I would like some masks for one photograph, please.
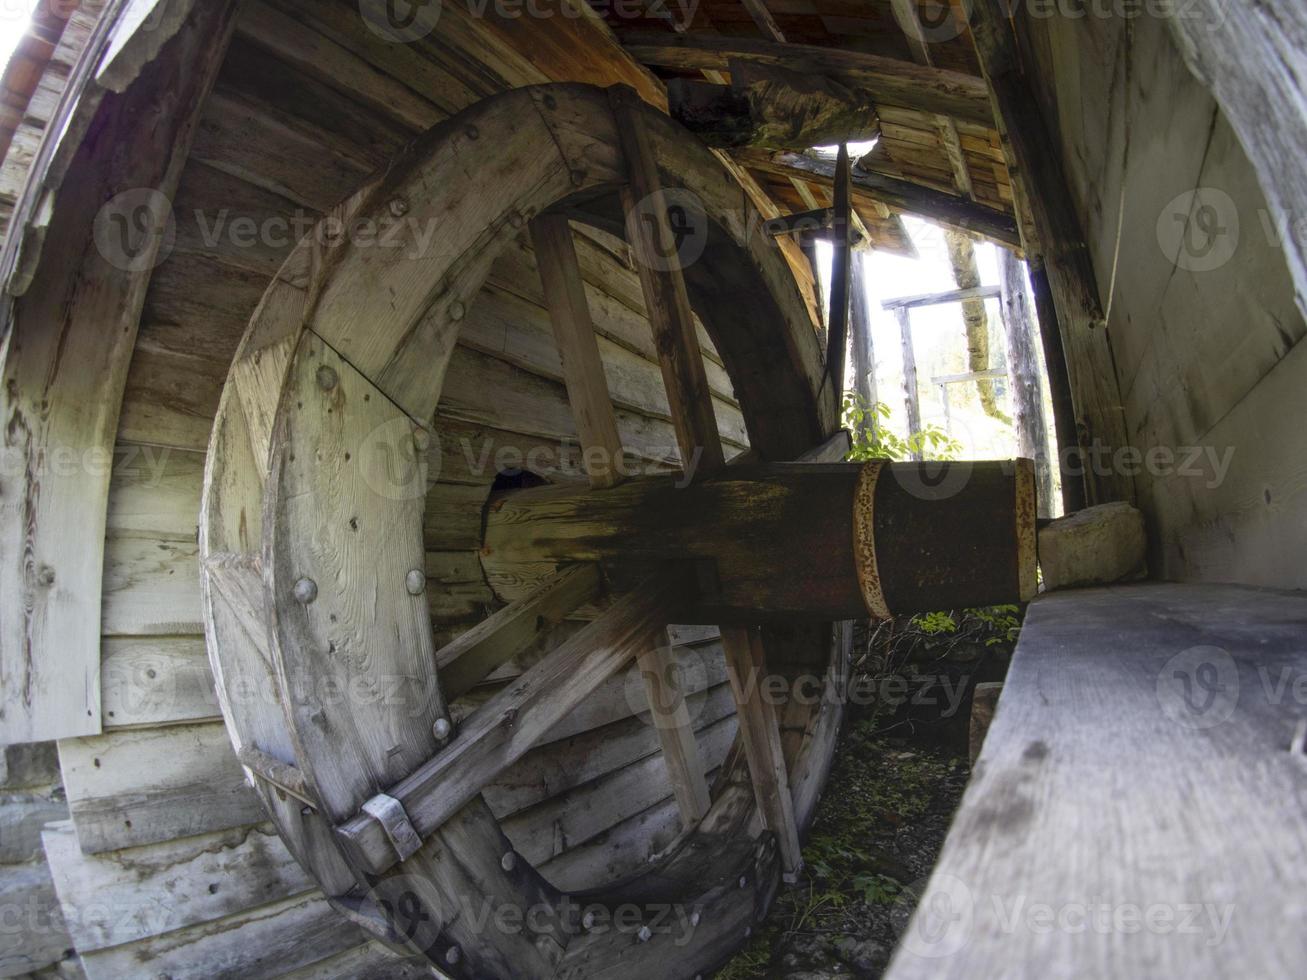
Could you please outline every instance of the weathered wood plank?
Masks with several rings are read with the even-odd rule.
[[[673,609],[685,602],[687,587],[683,576],[656,577],[613,604],[608,611],[489,701],[467,721],[447,747],[386,791],[401,802],[418,834],[429,834],[479,793],[483,785],[529,750],[538,740],[600,684],[627,664],[668,620]],[[363,866],[378,874],[395,864],[397,857],[379,822],[364,814],[344,822],[338,831],[355,859]]]
[[[265,817],[236,759],[223,724],[208,723],[123,732],[59,741],[60,760],[70,808],[82,851],[96,853],[256,823]]]
[[[555,338],[561,358],[568,397],[581,441],[583,458],[592,487],[611,486],[620,479],[617,464],[624,458],[607,382],[586,298],[568,219],[561,215],[543,215],[531,221],[530,232]]]
[[[168,198],[176,188],[198,119],[230,37],[236,3],[224,2],[199,7],[123,95],[110,93],[99,102],[95,127],[114,136],[80,144],[51,209],[44,254],[29,286],[3,309],[4,450],[22,475],[4,496],[0,517],[6,559],[0,565],[0,590],[8,605],[0,654],[4,707],[0,723],[1,741],[28,741],[98,732],[101,728],[98,660],[107,472],[45,473],[51,452],[110,450],[148,278],[164,234]]]
[[[82,854],[72,823],[62,823],[44,833],[45,850],[76,949],[81,954],[146,939],[311,891],[315,886],[267,824],[174,840],[101,855]]]
[[[1045,977],[1160,975],[1291,975],[1307,951],[1307,936],[1284,928],[1285,897],[1300,893],[1307,864],[1307,829],[1299,817],[1304,788],[1301,703],[1277,685],[1303,677],[1307,603],[1300,594],[1214,585],[1145,584],[1051,594],[1030,606],[994,718],[944,849],[887,975],[895,980],[952,976],[987,976],[1021,963],[1021,972]]]
[[[709,789],[704,774],[706,764],[695,741],[693,724],[679,676],[679,663],[668,645],[660,637],[657,643],[637,654],[637,663],[643,680],[651,717],[661,745],[663,762],[681,813],[683,826],[690,830],[705,815],[711,803]]]
[[[895,59],[850,50],[708,34],[648,35],[631,32],[622,38],[629,52],[643,63],[664,68],[728,70],[731,58],[829,76],[857,88],[865,89],[879,102],[941,114],[993,127],[993,115],[984,86],[976,77],[949,70],[921,66]]]
[[[776,834],[786,875],[796,876],[804,864],[786,762],[783,754],[775,706],[764,689],[768,669],[760,630],[752,627],[727,627],[722,630],[723,647],[731,688],[737,705],[740,736],[748,762],[755,797],[764,827]]]
[[[206,653],[204,638],[198,635],[167,637],[106,637],[102,644],[101,684],[105,730],[148,727],[219,719],[221,714]]]

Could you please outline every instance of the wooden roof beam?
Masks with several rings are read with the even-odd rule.
[[[923,217],[945,226],[977,234],[1007,247],[1019,248],[1021,244],[1015,220],[1006,213],[904,180],[865,171],[855,167],[852,174],[855,205],[873,207],[878,201],[894,210]],[[787,178],[798,178],[828,187],[833,184],[836,162],[793,152],[772,154],[746,149],[736,154],[738,161],[750,169]]]
[[[871,94],[878,102],[934,113],[993,128],[994,117],[984,79],[959,72],[907,62],[897,59],[833,48],[697,34],[673,35],[632,32],[622,38],[629,53],[648,66],[695,71],[709,70],[726,71],[732,59],[782,67],[796,72],[826,77]]]

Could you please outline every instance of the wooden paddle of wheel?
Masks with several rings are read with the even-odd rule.
[[[207,643],[225,718],[239,758],[288,847],[341,911],[402,951],[421,953],[451,976],[691,976],[726,957],[767,907],[782,871],[799,868],[799,836],[826,775],[838,722],[848,646],[825,623],[937,602],[942,593],[967,604],[1013,598],[1033,591],[1033,480],[1026,466],[974,465],[961,487],[932,484],[915,466],[882,480],[878,464],[725,466],[690,310],[690,293],[731,376],[757,460],[840,458],[836,407],[805,309],[785,264],[731,178],[707,150],[628,91],[552,84],[513,91],[481,102],[429,132],[300,243],[266,292],[232,366],[207,458],[201,541]],[[460,324],[499,249],[527,229],[533,238],[579,435],[590,453],[591,490],[547,486],[499,496],[488,512],[483,564],[509,605],[443,650],[436,651],[424,593],[422,526],[431,423]],[[720,622],[741,736],[711,794],[683,708],[660,712],[656,722],[686,832],[648,871],[595,894],[563,896],[514,853],[479,792],[604,681],[639,659],[655,705],[677,703],[662,633],[669,622]],[[604,212],[614,191],[622,195],[681,453],[700,462],[695,483],[682,491],[660,476],[617,481],[621,448],[563,208]],[[529,645],[539,627],[596,598],[608,582],[629,582],[598,617],[451,730],[447,702]],[[662,184],[684,187],[702,209],[702,256],[680,268]],[[765,661],[772,673],[825,677],[828,696],[789,699],[782,708],[784,733],[758,682]],[[647,916],[622,928],[593,912],[621,904]],[[662,915],[673,906],[692,911],[690,940]]]

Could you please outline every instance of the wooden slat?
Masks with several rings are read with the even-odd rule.
[[[447,699],[453,700],[461,696],[504,663],[525,650],[548,628],[558,623],[578,607],[592,600],[599,592],[601,585],[598,568],[590,563],[564,568],[522,599],[514,601],[438,651],[436,658],[441,685]]]
[[[669,779],[681,813],[683,825],[687,830],[695,826],[706,813],[710,804],[709,788],[704,774],[705,765],[695,740],[693,724],[678,675],[679,665],[669,646],[661,639],[638,654],[637,661],[650,707],[652,721],[658,734]]]
[[[624,455],[587,301],[568,219],[561,215],[543,215],[533,220],[530,226],[532,241],[557,344],[561,355],[569,400],[581,440],[584,462],[593,487],[611,486],[620,479],[619,464]]]
[[[710,471],[725,464],[685,283],[667,213],[667,206],[650,138],[631,102],[637,97],[629,90],[616,87],[609,90],[628,171],[628,182],[623,189],[623,205],[627,219],[627,233],[635,254],[650,323],[653,330],[682,459],[688,468],[692,461]]]
[[[223,57],[234,21],[234,1],[200,6],[124,95],[109,94],[101,101],[94,123],[102,137],[79,145],[48,221],[46,248],[28,289],[4,309],[3,415],[5,460],[26,475],[7,489],[0,510],[4,560],[0,565],[0,589],[8,608],[0,638],[1,742],[30,741],[98,732],[101,728],[99,681],[100,598],[108,472],[46,472],[52,452],[73,449],[80,454],[111,450],[147,281],[162,238],[168,199],[176,188],[202,107]],[[119,203],[119,212],[101,210],[117,194],[140,188],[155,189]],[[134,239],[115,242],[115,218],[137,232]],[[98,249],[91,231],[100,228]]]
[[[837,156],[834,182],[831,287],[827,352],[826,362],[829,381],[836,393],[838,402],[842,403],[847,348],[851,266],[853,259],[850,237],[852,232],[851,165],[847,144],[841,143]]]
[[[665,625],[674,609],[685,601],[688,587],[682,574],[653,577],[610,607],[607,612],[485,704],[464,724],[449,745],[386,792],[400,802],[420,835],[430,834],[479,793],[487,781],[517,760],[594,689],[619,670],[651,642],[651,636]],[[348,820],[338,831],[355,859],[375,874],[392,867],[398,858],[379,822],[364,814]]]
[[[907,307],[899,306],[894,309],[899,328],[903,374],[903,385],[908,433],[910,437],[918,435],[922,427],[916,360],[912,332],[911,315]],[[920,458],[920,454],[914,452],[913,458]]]
[[[149,938],[313,890],[313,883],[267,824],[184,838],[102,855],[83,854],[70,821],[47,829],[42,839],[62,905],[72,913],[66,918],[75,947],[81,954]],[[112,909],[111,914],[89,915],[92,909]]]
[[[999,975],[1019,964],[1024,976],[1290,976],[1307,954],[1307,934],[1285,927],[1286,909],[1307,886],[1307,826],[1301,818],[1304,785],[1302,704],[1277,685],[1303,676],[1307,603],[1301,593],[1212,585],[1159,583],[1053,593],[1032,603],[992,723],[937,865],[886,975],[892,980]]]
[[[778,839],[784,867],[788,875],[796,875],[803,863],[788,775],[782,750],[775,708],[763,690],[767,669],[761,632],[755,627],[724,627],[722,632],[728,675],[738,708],[740,736],[748,761],[755,796],[764,827],[775,833]]]
[[[263,812],[235,756],[224,725],[217,723],[199,723],[59,741],[60,762],[70,809],[82,851],[96,853],[256,823],[264,819]]]
[[[964,301],[971,299],[979,299],[998,298],[1000,294],[1000,287],[982,285],[944,291],[940,292],[885,299],[881,304],[884,309],[909,309]]]

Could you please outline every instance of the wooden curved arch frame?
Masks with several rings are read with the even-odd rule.
[[[430,131],[379,177],[337,208],[297,247],[265,293],[231,368],[207,458],[201,531],[202,582],[209,653],[228,730],[258,794],[291,851],[344,913],[405,952],[420,951],[453,975],[584,976],[621,964],[644,975],[693,974],[726,956],[769,902],[779,873],[775,842],[747,840],[755,803],[738,754],[726,762],[710,809],[649,871],[590,901],[678,902],[700,909],[692,943],[661,932],[585,932],[570,901],[517,857],[478,793],[486,778],[519,757],[569,704],[624,665],[669,621],[691,576],[656,575],[450,734],[422,581],[426,442],[460,321],[474,301],[496,253],[537,215],[567,199],[626,184],[628,168],[607,92],[585,86],[552,85],[517,90],[480,103]],[[762,223],[713,156],[653,109],[628,105],[651,144],[663,179],[694,192],[713,225],[703,268],[736,269],[764,288],[745,323],[726,322],[720,302],[706,324],[733,379],[755,449],[763,459],[794,458],[835,430],[835,399],[818,395],[822,371],[813,330],[782,257],[757,230]],[[785,708],[783,740],[797,819],[806,823],[829,763],[841,700],[829,697]],[[440,812],[415,830],[389,792],[431,757],[443,760]],[[781,637],[786,663],[843,684],[848,648],[825,632]],[[390,859],[377,861],[338,830],[366,805]],[[531,929],[500,931],[466,910],[480,902],[535,911]],[[387,232],[365,244],[347,233],[362,222]]]

